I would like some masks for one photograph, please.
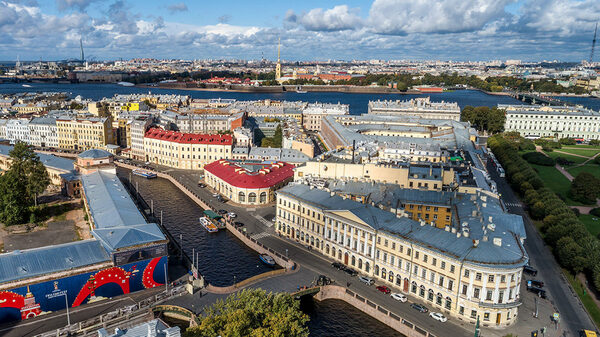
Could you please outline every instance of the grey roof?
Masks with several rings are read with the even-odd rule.
[[[110,252],[122,248],[165,240],[164,236],[156,224],[152,223],[148,224],[134,203],[117,176],[113,173],[98,171],[81,176],[82,186],[95,227],[92,233]]]
[[[531,105],[518,105],[502,104],[498,104],[498,108],[506,110],[506,114],[528,114],[551,115],[558,115],[581,116],[600,117],[600,112],[580,107],[566,106],[553,106]]]
[[[60,170],[67,172],[70,172],[74,170],[73,160],[68,159],[52,155],[41,153],[37,153],[38,157],[39,157],[41,162],[47,167]],[[0,156],[4,156],[8,157],[10,152],[13,148],[13,146],[5,145],[0,145]]]
[[[114,334],[110,333],[104,328],[98,330],[98,337],[145,337],[149,336],[162,337],[177,337],[181,336],[179,327],[169,327],[164,324],[161,320],[155,319],[148,322],[143,323],[130,328],[124,329],[116,329]]]
[[[34,117],[29,123],[29,124],[44,125],[56,125],[56,118],[48,117]]]
[[[348,210],[358,217],[375,230],[383,231],[403,238],[428,249],[433,249],[471,263],[484,266],[507,267],[511,268],[525,264],[528,258],[518,235],[524,234],[522,219],[518,216],[504,213],[500,207],[493,207],[493,203],[490,199],[489,204],[481,200],[486,199],[478,195],[463,195],[457,207],[463,210],[458,213],[459,222],[470,224],[470,230],[469,237],[464,236],[460,230],[460,235],[419,222],[406,217],[398,217],[392,213],[385,211],[373,206],[346,199],[319,189],[311,189],[308,185],[296,184],[290,184],[277,192],[278,194],[289,195],[299,199],[305,203],[314,205],[325,210]],[[488,232],[489,227],[485,227],[489,216],[493,216],[493,222],[496,226],[494,230]],[[498,238],[503,241],[500,246],[493,243],[493,238]],[[469,199],[474,196],[478,201],[474,203]],[[473,240],[479,240],[478,246],[474,245]],[[480,213],[473,214],[473,209]]]
[[[25,250],[19,251],[14,251],[0,255],[0,282],[4,283],[6,282],[38,276],[82,267],[110,261],[110,257],[97,240],[86,240],[69,243]]]
[[[104,158],[113,156],[111,153],[105,150],[99,149],[90,149],[83,152],[78,155],[79,158],[92,159]]]

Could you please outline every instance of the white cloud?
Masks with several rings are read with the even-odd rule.
[[[330,9],[324,10],[321,8],[316,8],[309,11],[308,13],[296,14],[292,11],[288,11],[286,15],[286,21],[288,22],[300,24],[306,29],[312,31],[336,31],[356,29],[362,26],[362,21],[358,14],[359,10],[350,8],[346,5],[339,5]]]
[[[491,21],[496,20],[506,15],[504,7],[514,0],[448,0],[442,1],[420,0],[375,0],[369,12],[369,24],[374,32],[382,34],[403,35],[417,33],[445,33],[468,32],[478,30],[482,28]]]

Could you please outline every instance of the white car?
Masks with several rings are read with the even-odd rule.
[[[402,302],[407,302],[407,297],[405,295],[398,293],[392,293],[390,296],[394,299],[399,301]]]
[[[236,213],[232,212],[229,212],[228,214],[229,218],[233,219],[237,217]]]
[[[440,321],[441,322],[446,322],[447,320],[447,318],[443,315],[440,313],[435,312],[431,312],[429,316],[436,320]]]

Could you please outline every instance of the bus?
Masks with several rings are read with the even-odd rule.
[[[580,337],[597,337],[597,333],[593,331],[589,330],[580,330]]]

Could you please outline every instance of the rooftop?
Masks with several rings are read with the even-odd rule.
[[[197,134],[191,134],[165,130],[157,128],[151,128],[145,133],[145,138],[148,138],[186,144],[204,144],[227,145],[233,145],[233,139],[231,135]]]
[[[68,172],[70,172],[74,170],[73,160],[60,157],[52,155],[41,153],[37,153],[38,156],[43,164],[47,167]],[[8,157],[10,152],[14,147],[11,145],[0,145],[0,156]]]
[[[254,189],[271,187],[281,183],[293,177],[294,173],[293,170],[294,166],[290,164],[282,162],[278,162],[270,164],[263,164],[247,163],[241,164],[223,159],[209,164],[204,167],[204,170],[211,173],[219,178],[236,187],[241,188],[250,188]]]
[[[78,154],[77,158],[88,159],[95,159],[111,157],[113,156],[110,152],[100,149],[90,149]]]

